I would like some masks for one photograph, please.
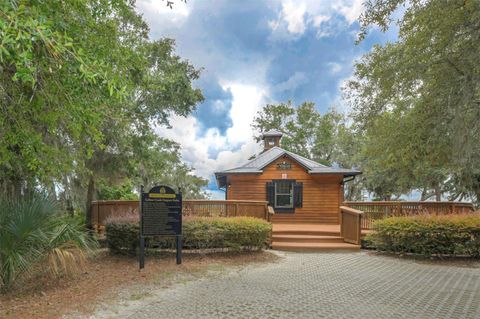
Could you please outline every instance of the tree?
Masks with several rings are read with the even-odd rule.
[[[277,104],[267,104],[257,115],[254,119],[252,126],[258,133],[255,139],[259,141],[263,132],[273,129],[279,130],[284,134],[281,141],[281,146],[286,149],[308,158],[310,158],[326,165],[331,165],[335,159],[333,158],[336,148],[336,143],[339,133],[338,129],[343,125],[343,129],[345,129],[344,117],[333,109],[324,115],[320,115],[312,102],[305,102],[296,107],[290,102]]]
[[[338,165],[344,167],[357,167],[356,151],[359,149],[358,138],[352,127],[347,124],[345,116],[332,109],[322,115],[316,110],[314,103],[310,102],[305,102],[296,107],[290,102],[279,104],[268,104],[257,114],[251,126],[257,131],[256,141],[261,140],[261,133],[273,129],[281,131],[284,135],[281,140],[281,147],[298,154],[316,161],[325,165]],[[358,181],[346,184],[346,200],[352,200],[361,198],[362,183]]]
[[[161,138],[155,135],[151,135],[149,139],[143,138],[134,142],[136,158],[135,165],[133,168],[134,176],[132,179],[137,185],[143,185],[148,189],[154,185],[163,184],[172,186],[182,191],[184,199],[205,199],[207,196],[203,189],[208,185],[208,181],[200,177],[195,176],[192,169],[181,161],[180,151],[180,147],[176,142]]]
[[[0,184],[2,193],[18,197],[41,189],[47,191],[51,197],[57,197],[87,210],[87,224],[90,220],[89,203],[97,194],[96,184],[100,182],[115,185],[127,180],[135,182],[138,177],[137,167],[142,160],[138,155],[138,145],[151,148],[146,142],[156,143],[153,125],[169,125],[168,120],[171,113],[184,116],[190,113],[203,98],[201,92],[191,84],[200,74],[192,65],[175,54],[173,40],[167,39],[153,41],[148,38],[148,26],[136,12],[132,0],[100,1],[90,0],[55,2],[17,0],[0,3],[0,104]],[[199,188],[205,183],[191,174],[191,169],[181,163],[177,146],[175,155],[168,157],[167,146],[155,154],[166,158],[154,158],[157,163],[166,161],[171,179],[178,178],[185,189],[191,187],[191,193],[200,196]]]
[[[200,72],[191,65],[174,54],[174,41],[167,39],[159,41],[145,42],[141,48],[134,48],[140,57],[134,55],[137,59],[131,85],[129,100],[113,106],[111,115],[105,122],[102,131],[105,140],[103,144],[95,148],[92,156],[85,161],[84,165],[87,176],[83,184],[87,187],[85,207],[87,220],[91,219],[90,202],[95,199],[97,178],[108,179],[112,182],[121,178],[134,177],[135,166],[143,164],[144,158],[138,155],[145,153],[138,146],[150,150],[158,144],[152,129],[152,125],[169,125],[168,119],[170,114],[188,115],[203,98],[200,91],[192,87],[192,81],[198,78]],[[177,151],[174,158],[179,166],[183,165]],[[160,149],[158,155],[168,157],[167,153]],[[155,157],[156,165],[162,162],[162,157]],[[181,176],[185,175],[183,170],[175,170],[169,172],[177,172]],[[159,146],[166,146],[164,142]],[[197,180],[191,178],[192,183]]]
[[[345,93],[354,110],[353,118],[367,137],[364,157],[371,167],[379,159],[384,166],[376,167],[394,172],[401,183],[394,183],[396,193],[418,188],[426,195],[431,189],[439,200],[442,194],[468,197],[479,200],[480,168],[478,160],[480,153],[480,123],[480,70],[478,62],[478,53],[480,49],[480,1],[437,1],[371,0],[366,2],[366,10],[361,18],[362,32],[359,39],[363,39],[370,25],[377,24],[385,31],[392,24],[392,16],[400,6],[405,5],[403,17],[398,20],[399,40],[382,46],[376,46],[355,65],[355,79],[349,83]],[[367,153],[376,148],[380,151],[371,156]]]
[[[145,38],[146,31],[136,32],[144,27],[142,21],[132,14],[133,8],[123,1],[107,2],[90,1],[45,3],[41,1],[4,1],[0,6],[0,30],[2,42],[0,48],[0,77],[1,81],[0,100],[3,106],[0,121],[0,147],[1,179],[4,190],[12,195],[19,195],[33,189],[38,182],[52,184],[52,178],[59,178],[63,172],[73,168],[74,158],[91,155],[93,146],[100,143],[102,122],[108,114],[105,105],[117,104],[125,95],[125,67],[118,61],[130,60],[125,51],[127,45],[118,39],[128,33],[120,31],[131,27],[135,30],[129,39]],[[74,143],[82,143],[82,149],[72,148]]]

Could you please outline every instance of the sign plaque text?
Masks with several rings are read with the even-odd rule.
[[[145,236],[176,236],[177,260],[177,264],[181,264],[182,232],[182,193],[177,193],[171,188],[164,185],[154,186],[150,191],[145,193],[142,185],[141,189],[140,206],[141,217],[140,222],[140,269],[144,268]]]

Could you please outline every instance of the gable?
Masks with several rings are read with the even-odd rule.
[[[270,163],[265,163],[267,164],[259,169],[265,170],[268,167],[275,166],[276,169],[282,169],[276,166],[283,163],[284,162],[291,165],[292,167],[295,166],[299,168],[301,168],[308,172],[309,168],[299,161],[288,154],[284,153],[279,155],[276,159],[272,159]],[[288,170],[288,167],[284,169]]]
[[[266,175],[272,177],[272,179],[311,179],[310,175],[305,167],[304,167],[294,160],[288,156],[282,156],[266,166],[263,170],[262,175]],[[288,165],[282,165],[286,163]]]

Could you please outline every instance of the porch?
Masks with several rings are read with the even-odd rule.
[[[277,250],[302,251],[330,251],[334,250],[349,251],[359,250],[361,246],[361,238],[372,231],[372,225],[375,220],[393,216],[432,215],[464,214],[473,212],[474,208],[471,203],[447,202],[344,202],[337,214],[320,214],[310,217],[289,215],[286,218],[279,214],[272,217],[272,248]],[[334,223],[334,217],[338,222]]]
[[[272,229],[271,248],[281,250],[320,251],[345,250],[350,251],[360,250],[361,238],[371,230],[373,221],[390,216],[405,216],[425,214],[443,215],[448,214],[460,214],[473,212],[473,205],[469,203],[447,202],[346,202],[335,212],[327,214],[322,213],[307,219],[304,215],[288,215],[276,214],[266,201],[234,200],[184,200],[183,205],[183,213],[184,217],[193,216],[215,216],[224,217],[247,216],[265,219],[272,222]],[[128,213],[133,214],[138,214],[138,201],[93,201],[92,206],[92,223],[97,232],[103,233],[106,219],[110,216]]]

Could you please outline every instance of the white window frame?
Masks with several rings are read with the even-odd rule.
[[[288,180],[284,180],[286,181],[275,181],[274,184],[274,191],[275,189],[274,196],[274,200],[275,208],[294,208],[294,198],[293,194],[294,190],[294,181]],[[286,206],[279,206],[277,203],[277,195],[283,195],[281,196],[289,195],[290,201],[290,205]],[[289,183],[290,185],[290,192],[288,193],[278,193],[277,190],[277,185],[280,183]]]

